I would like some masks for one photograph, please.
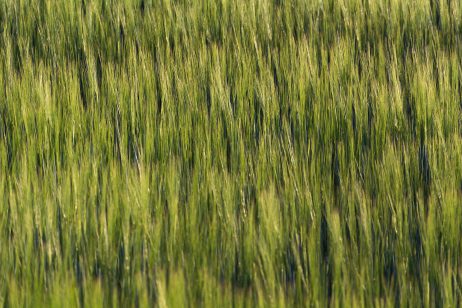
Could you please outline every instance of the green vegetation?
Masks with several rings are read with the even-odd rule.
[[[462,4],[455,0],[287,0],[4,0],[0,2],[0,304],[7,306],[218,306],[366,306],[460,306],[462,302]]]

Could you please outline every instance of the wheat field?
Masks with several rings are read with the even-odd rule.
[[[295,306],[369,307],[373,306],[454,307],[462,306],[462,1],[451,0],[1,0],[0,5],[0,304],[4,307],[291,307]]]

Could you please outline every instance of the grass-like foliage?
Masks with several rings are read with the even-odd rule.
[[[7,306],[217,306],[414,306],[461,306],[462,297],[462,2],[451,0],[1,0],[0,5],[0,304]]]

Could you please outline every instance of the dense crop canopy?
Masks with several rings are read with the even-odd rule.
[[[461,306],[462,297],[462,3],[454,0],[79,0],[1,0],[0,5],[0,303],[15,306],[186,306],[303,306],[307,305],[360,306],[390,305],[417,306]]]

